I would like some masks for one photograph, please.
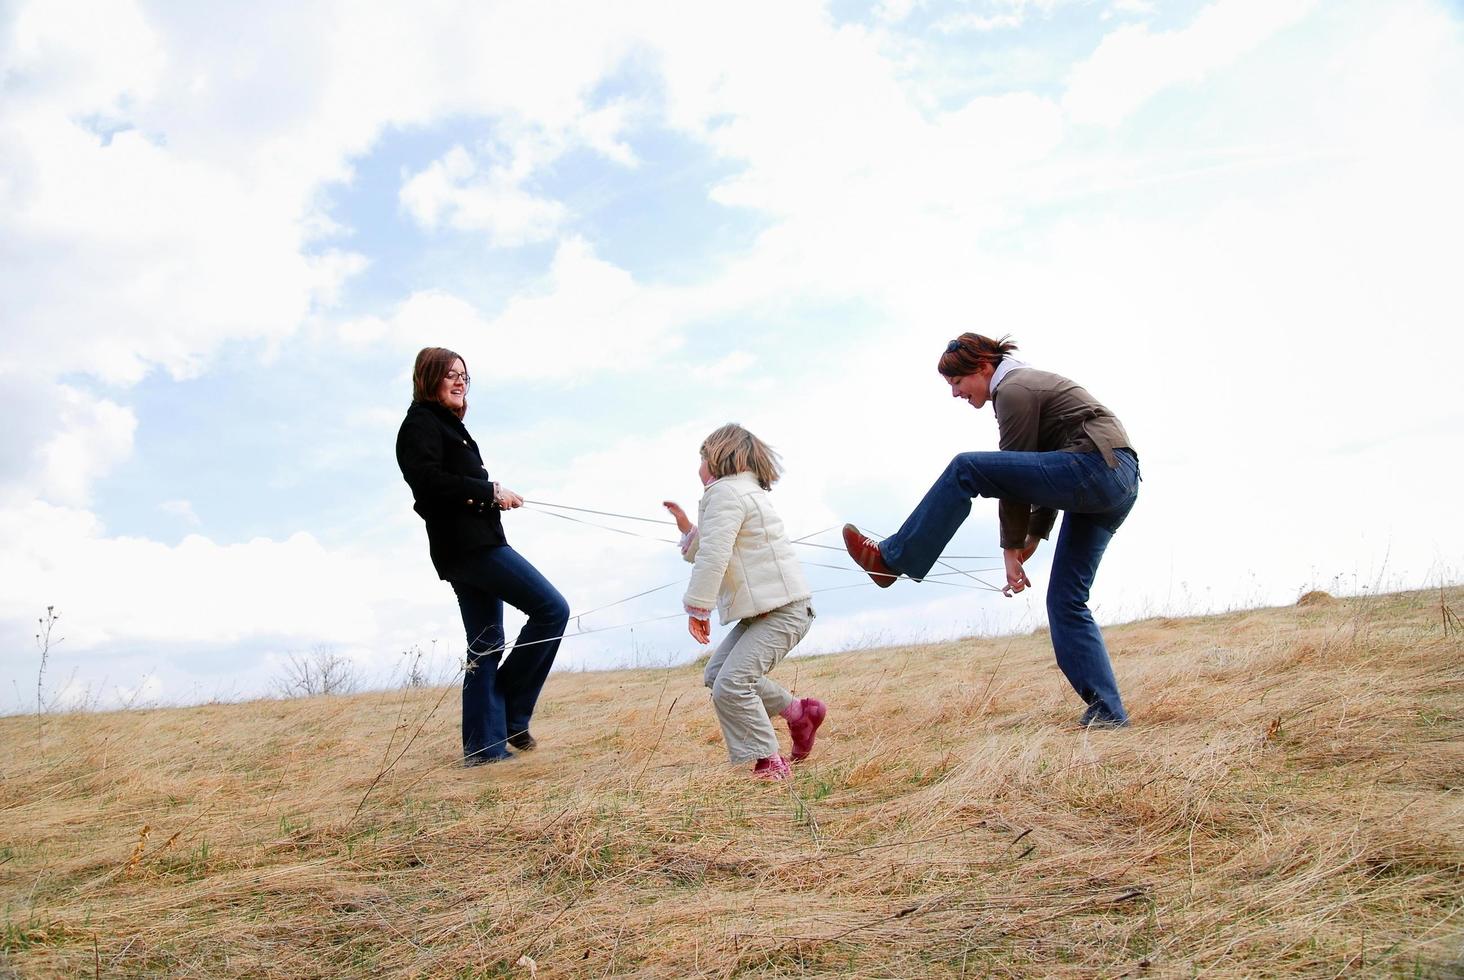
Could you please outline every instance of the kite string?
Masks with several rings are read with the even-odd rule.
[[[586,520],[543,508],[553,508],[654,524],[675,526],[673,522],[525,499],[524,505],[535,512],[611,532],[663,543],[681,544],[674,541]],[[679,583],[679,579],[570,616],[576,627],[576,635],[585,635],[679,618],[684,614],[679,613],[609,626],[585,629],[582,618],[667,589]],[[959,569],[942,560],[948,572],[927,576],[925,580],[952,587],[991,591],[1001,591],[973,573],[998,570],[993,568]],[[834,530],[835,525],[795,539],[791,542],[832,550],[845,550],[812,543],[806,540]],[[864,570],[815,562],[803,562],[808,566],[862,574]],[[842,590],[875,583],[870,582],[816,589],[811,594]],[[976,586],[942,580],[954,576],[968,577],[978,582]],[[516,644],[515,648],[562,639],[558,637]]]

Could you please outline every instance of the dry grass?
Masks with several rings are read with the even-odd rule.
[[[553,676],[534,729],[544,747],[510,765],[458,768],[456,693],[430,691],[105,714],[0,720],[7,759],[0,770],[0,892],[6,909],[0,969],[36,976],[530,976],[520,956],[536,959],[539,976],[1297,975],[1458,975],[1463,934],[1464,640],[1441,629],[1440,604],[1464,605],[1461,590],[1344,600],[1198,619],[1153,619],[1108,631],[1135,726],[1119,733],[1073,731],[1079,706],[1054,668],[1045,634],[789,661],[779,675],[832,706],[816,755],[789,785],[755,784],[728,768],[697,668]],[[420,725],[422,734],[383,778],[376,777]]]

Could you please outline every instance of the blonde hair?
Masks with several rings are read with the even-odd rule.
[[[743,472],[752,472],[763,490],[770,490],[782,474],[781,457],[769,446],[737,423],[729,423],[718,428],[705,439],[700,448],[700,453],[713,477],[720,478]]]

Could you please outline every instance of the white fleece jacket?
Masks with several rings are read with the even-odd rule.
[[[689,609],[717,608],[722,624],[759,615],[812,595],[780,519],[771,505],[768,493],[760,487],[754,474],[745,471],[709,483],[699,504],[698,524],[682,554],[695,567],[682,604]]]

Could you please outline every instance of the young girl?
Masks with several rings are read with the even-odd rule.
[[[792,762],[807,758],[827,711],[823,702],[813,698],[797,699],[766,676],[806,634],[815,615],[810,600],[811,594],[779,518],[768,500],[768,492],[782,473],[778,457],[771,448],[738,424],[723,425],[703,441],[699,474],[706,489],[699,505],[699,525],[692,525],[680,505],[664,501],[682,533],[682,555],[695,566],[682,604],[689,615],[689,631],[700,645],[710,643],[710,608],[717,607],[722,624],[738,621],[711,657],[704,674],[733,764],[755,760],[754,776],[778,781],[790,775],[789,763],[781,755],[771,718],[781,715],[788,723],[793,745]]]

